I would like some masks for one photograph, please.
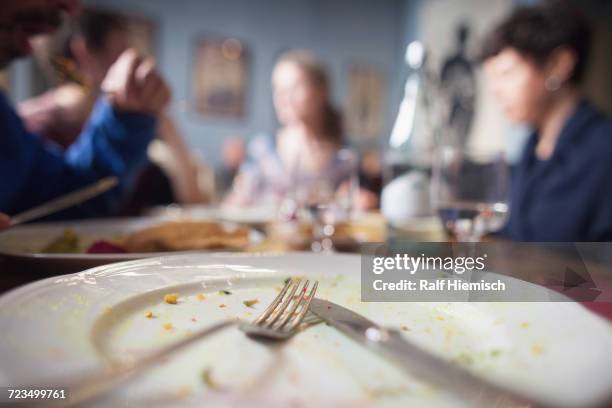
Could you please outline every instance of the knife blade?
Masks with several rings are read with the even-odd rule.
[[[11,217],[11,226],[15,226],[36,219],[41,218],[89,200],[103,193],[116,186],[119,183],[117,177],[106,177],[90,185],[59,197],[40,205],[15,215]]]
[[[396,330],[382,327],[361,315],[335,303],[314,297],[310,305],[310,311],[327,323],[352,339],[389,360],[415,377],[436,386],[453,393],[472,405],[480,407],[550,407],[551,405],[543,403],[479,377],[458,365],[437,356],[407,340]]]

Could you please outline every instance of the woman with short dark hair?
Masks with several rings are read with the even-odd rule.
[[[543,6],[519,8],[488,36],[483,48],[483,65],[502,108],[512,122],[530,125],[534,130],[514,173],[509,221],[502,232],[508,238],[519,241],[612,241],[612,122],[583,99],[579,86],[584,76],[591,40],[591,30],[582,16],[565,3],[555,2]]]

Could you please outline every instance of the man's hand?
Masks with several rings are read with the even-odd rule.
[[[144,59],[137,54],[133,49],[127,49],[110,68],[102,84],[102,89],[108,96],[110,101],[114,108],[120,111],[129,111],[156,115],[160,113],[170,100],[170,93],[169,89],[157,71],[154,63],[150,58]]]
[[[10,227],[11,223],[11,221],[9,217],[5,214],[4,213],[0,213],[0,230],[6,229],[6,228]]]

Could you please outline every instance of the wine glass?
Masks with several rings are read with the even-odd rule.
[[[484,234],[499,230],[506,222],[508,210],[509,184],[509,167],[503,152],[497,151],[478,151],[452,145],[443,145],[438,148],[433,167],[432,202],[440,217],[445,228],[451,239],[461,242],[479,242]]]
[[[302,210],[299,218],[306,219],[312,224],[312,238],[311,249],[316,252],[332,252],[334,248],[332,238],[336,231],[337,224],[348,221],[352,213],[354,197],[358,190],[357,163],[357,155],[354,150],[347,148],[342,148],[335,153],[323,171],[315,175],[303,175],[296,179],[295,194],[297,205]]]

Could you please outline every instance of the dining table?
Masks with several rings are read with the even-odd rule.
[[[403,244],[408,251],[418,242],[452,242],[437,223],[429,218],[426,223],[421,220],[404,229],[402,235],[390,237],[388,223],[378,210],[360,214],[337,226],[334,238],[334,251],[345,253],[361,253],[364,244],[384,244],[394,240],[401,250]],[[557,290],[566,288],[571,282],[556,281],[553,285],[546,281],[547,272],[552,268],[563,268],[565,259],[562,255],[526,243],[514,246],[510,243],[491,235],[483,239],[484,243],[493,244],[488,247],[498,252],[489,266],[493,270]],[[312,224],[273,220],[252,224],[267,237],[259,242],[249,245],[244,251],[252,253],[303,251],[311,252],[311,244]],[[585,259],[579,259],[592,280],[593,288],[600,292],[595,300],[586,300],[583,295],[577,297],[570,291],[565,290],[564,294],[578,302],[593,312],[612,321],[612,256],[607,256],[606,261]],[[79,272],[72,267],[64,266],[52,271],[32,267],[32,262],[25,264],[20,260],[0,254],[0,294],[31,282],[50,277]],[[202,216],[209,217],[212,210],[207,208]]]

